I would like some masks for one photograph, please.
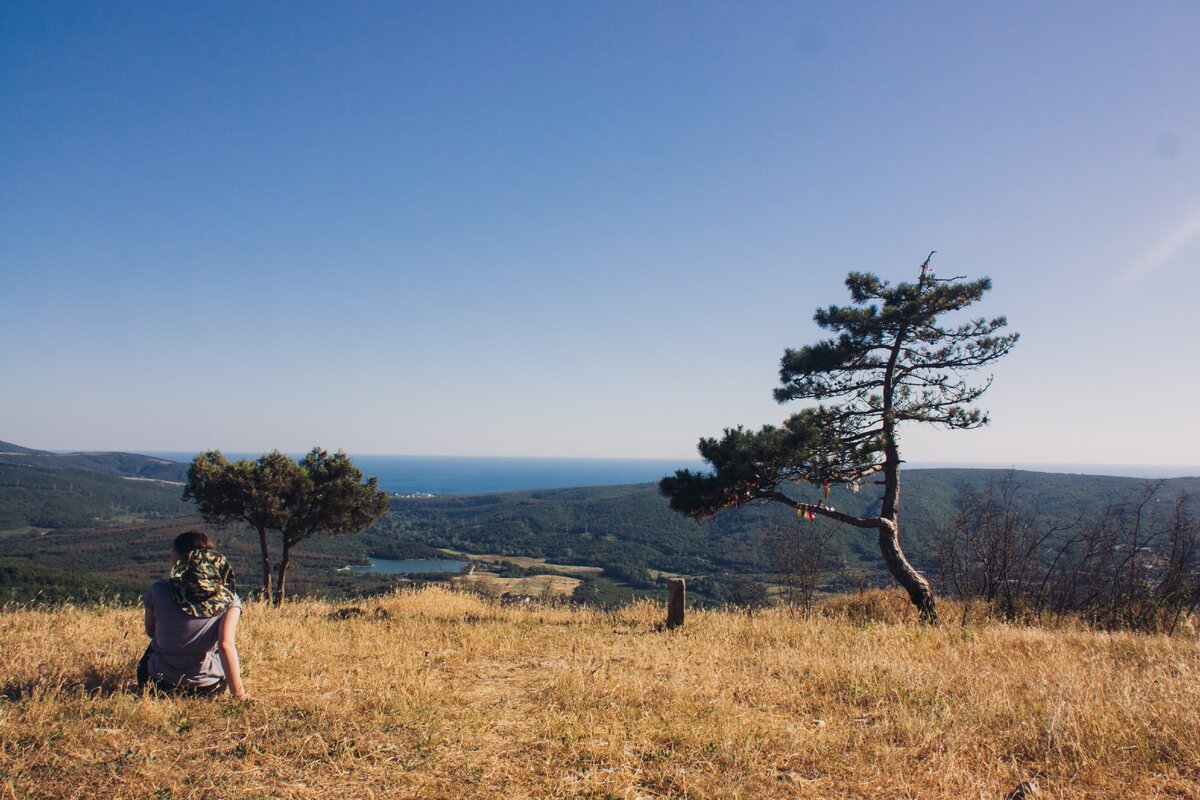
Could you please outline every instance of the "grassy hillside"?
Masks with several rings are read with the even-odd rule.
[[[132,798],[590,798],[1000,798],[1024,780],[1036,779],[1039,798],[1200,797],[1200,648],[1196,640],[998,626],[932,629],[886,619],[910,613],[904,600],[884,594],[844,601],[827,616],[693,612],[681,630],[660,631],[661,607],[644,603],[613,612],[557,606],[506,607],[463,593],[432,590],[391,595],[349,606],[304,600],[278,609],[250,605],[238,641],[252,702],[138,697],[126,688],[144,642],[137,610],[73,608],[0,613],[0,797],[90,800]],[[851,623],[856,608],[885,621]]]

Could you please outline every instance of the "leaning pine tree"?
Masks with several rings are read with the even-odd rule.
[[[852,272],[845,281],[854,305],[817,310],[814,321],[836,336],[783,354],[777,401],[810,400],[819,403],[788,418],[781,427],[765,426],[760,430],[726,429],[721,439],[702,438],[698,448],[712,470],[701,473],[683,470],[659,482],[673,509],[702,521],[724,509],[758,501],[780,502],[811,519],[819,515],[863,529],[877,529],[880,549],[888,570],[908,594],[925,622],[937,622],[935,596],[927,579],[906,559],[900,543],[900,459],[897,430],[905,422],[929,423],[956,430],[986,425],[988,416],[969,406],[991,385],[991,379],[971,385],[963,376],[1005,356],[1019,338],[1017,333],[1000,333],[1007,324],[1005,317],[975,319],[952,327],[940,325],[938,316],[970,306],[992,287],[989,279],[937,278],[925,259],[916,282],[892,286],[871,273]],[[827,504],[831,484],[850,484],[855,490],[871,475],[884,487],[878,516],[858,517],[838,511]]]

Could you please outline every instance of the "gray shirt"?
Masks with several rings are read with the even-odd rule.
[[[197,618],[184,613],[174,602],[170,581],[162,580],[152,584],[143,597],[144,606],[154,614],[155,626],[147,667],[152,677],[165,683],[188,688],[207,688],[224,680],[225,674],[217,649],[219,643],[220,625],[226,611],[210,618]],[[240,599],[235,595],[230,608],[242,608]]]

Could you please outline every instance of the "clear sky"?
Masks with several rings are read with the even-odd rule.
[[[865,268],[894,281],[913,278],[928,250],[940,275],[992,276],[994,287],[977,311],[1005,315],[1023,337],[983,399],[994,424],[978,432],[905,431],[901,450],[910,461],[1198,464],[1196,320],[1200,281],[1200,9],[1196,2],[826,3],[789,2],[69,3],[7,1],[0,15],[0,439],[50,449],[303,451],[316,444],[353,453],[693,457],[696,439],[731,425],[778,422],[794,409],[771,400],[782,350],[816,340],[815,307],[845,301],[844,274]]]

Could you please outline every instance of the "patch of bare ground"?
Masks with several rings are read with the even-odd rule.
[[[544,569],[552,570],[556,573],[572,575],[592,575],[599,574],[604,571],[601,567],[559,564],[549,562],[544,558],[537,558],[521,556],[507,556],[492,554],[474,554],[448,549],[442,550],[449,555],[463,557],[480,565],[500,565],[509,564],[523,568]]]
[[[278,609],[250,603],[239,639],[250,701],[141,697],[128,690],[133,663],[145,644],[137,610],[101,608],[8,611],[0,620],[0,798],[660,798],[1002,798],[1024,780],[1036,780],[1035,798],[1200,797],[1200,649],[1195,639],[1002,626],[932,628],[837,614],[691,612],[683,629],[663,631],[661,608],[647,603],[612,612],[539,604],[513,608],[464,592],[436,588],[402,592],[350,607],[303,600]]]

